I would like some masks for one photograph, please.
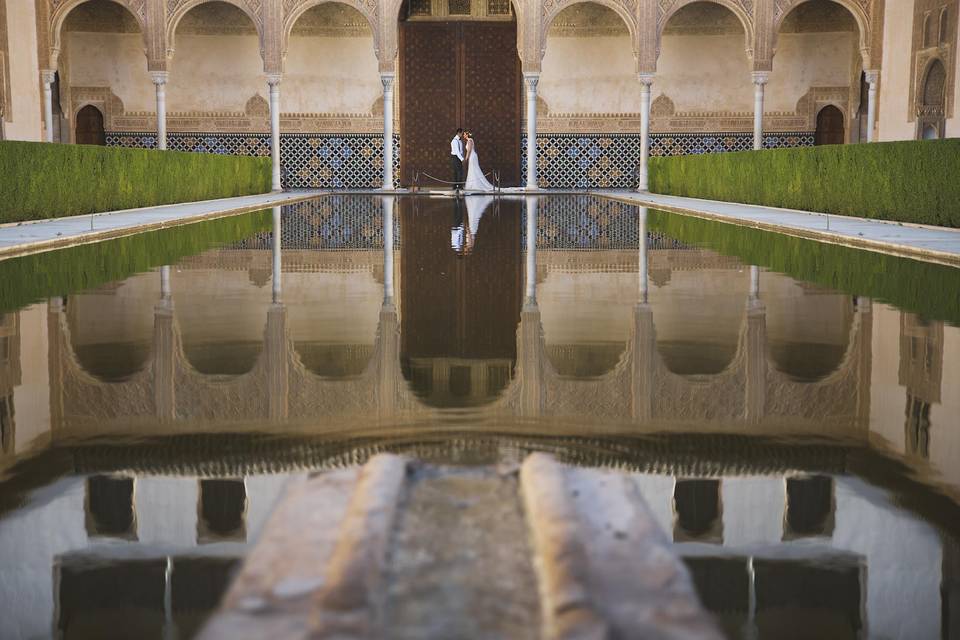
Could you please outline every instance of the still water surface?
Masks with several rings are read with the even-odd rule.
[[[587,197],[555,196],[527,200],[329,197],[248,216],[0,263],[0,538],[0,638],[189,638],[197,632],[291,476],[356,463],[383,449],[452,465],[516,461],[532,450],[550,451],[571,464],[616,468],[633,476],[656,518],[690,568],[701,596],[732,638],[953,638],[960,634],[960,342],[957,270],[731,227]]]

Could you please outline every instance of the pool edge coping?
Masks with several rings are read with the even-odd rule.
[[[697,207],[663,203],[645,197],[645,194],[607,193],[594,191],[590,195],[638,206],[643,206],[678,214],[781,234],[824,243],[927,262],[953,268],[960,268],[960,253],[941,251],[888,241],[854,237],[834,232],[806,229],[781,223],[759,221],[705,210]],[[817,212],[767,207],[743,204],[742,206],[759,208],[779,212],[812,216],[834,216],[846,219],[882,224],[899,225],[897,221],[885,221]],[[704,202],[717,202],[727,205],[742,204],[733,202],[704,200]],[[675,198],[682,197],[663,194],[649,194]],[[952,231],[949,227],[933,227],[937,229]],[[690,200],[699,200],[691,198],[684,198]]]

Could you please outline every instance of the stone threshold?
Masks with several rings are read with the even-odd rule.
[[[960,267],[960,229],[933,226],[762,206],[640,192],[621,191],[592,192],[592,195],[630,204],[808,239],[954,267]]]
[[[114,211],[4,224],[0,226],[0,260],[80,245],[94,243],[135,234],[266,209],[272,207],[292,204],[324,195],[329,191],[313,191],[279,192]]]
[[[711,615],[702,608],[686,567],[656,523],[630,473],[571,467],[543,453],[534,453],[521,464],[466,468],[416,462],[390,453],[374,456],[364,466],[335,470],[292,481],[221,604],[200,635],[201,640],[277,638],[400,638],[501,637],[505,627],[512,629],[506,636],[568,640],[584,638],[644,638],[718,640],[723,637]]]

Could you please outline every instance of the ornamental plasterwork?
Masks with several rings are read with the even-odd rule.
[[[915,121],[923,94],[923,87],[929,67],[933,60],[939,59],[945,67],[946,75],[944,117],[949,118],[953,116],[956,72],[958,15],[960,4],[957,0],[915,0],[912,33],[910,89],[908,99],[908,121]],[[940,25],[940,15],[946,16],[946,24]]]

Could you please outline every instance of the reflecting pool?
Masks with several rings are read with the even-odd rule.
[[[0,263],[0,638],[190,638],[199,630],[291,477],[362,462],[381,450],[452,465],[516,463],[531,451],[548,451],[570,464],[609,468],[630,476],[690,570],[704,603],[733,638],[952,638],[960,635],[960,270],[638,208],[607,199],[558,195],[524,199],[340,196]]]

